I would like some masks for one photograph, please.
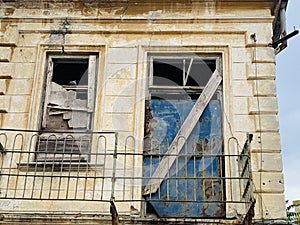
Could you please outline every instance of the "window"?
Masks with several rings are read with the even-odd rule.
[[[41,133],[37,148],[37,160],[82,160],[87,160],[87,156],[83,155],[89,151],[91,135],[87,132],[91,130],[92,116],[94,108],[96,69],[96,55],[83,55],[59,56],[51,55],[48,57],[47,74],[47,79],[46,83],[42,122],[41,127]]]
[[[149,56],[149,86],[148,97],[145,104],[144,159],[143,173],[144,179],[144,192],[147,203],[146,209],[148,213],[155,213],[160,217],[191,217],[196,218],[219,217],[225,216],[224,168],[223,157],[222,110],[222,95],[221,78],[213,85],[211,97],[206,100],[207,104],[201,113],[194,109],[195,104],[207,94],[201,92],[207,91],[220,70],[220,57],[215,55],[202,56],[183,54],[156,54]],[[188,133],[182,127],[188,127],[193,119],[195,125],[190,125],[191,129]],[[155,190],[151,190],[152,186],[158,186]],[[195,111],[197,116],[191,117]],[[185,143],[180,148],[180,142]],[[176,154],[171,151],[176,148]],[[145,192],[150,185],[150,191]],[[163,175],[162,170],[168,171]]]

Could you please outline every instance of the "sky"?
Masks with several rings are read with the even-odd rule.
[[[283,158],[285,189],[285,195],[286,199],[291,201],[296,200],[300,200],[300,89],[300,34],[299,34],[288,41],[288,48],[277,55],[276,60],[277,78],[276,76],[278,101],[279,107],[279,119],[281,139],[281,146]],[[289,0],[287,11],[287,33],[294,31],[294,26],[300,31],[300,0]]]

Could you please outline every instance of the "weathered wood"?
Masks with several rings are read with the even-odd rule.
[[[48,105],[47,107],[50,109],[64,110],[69,111],[85,111],[85,112],[87,111],[86,108],[80,108],[66,107],[59,106],[53,105]]]
[[[49,116],[56,115],[64,114],[66,112],[64,111],[49,111]],[[65,119],[65,118],[64,117],[64,119]]]
[[[88,102],[87,104],[88,112],[93,112],[94,107],[95,89],[96,70],[96,57],[95,55],[91,55],[90,57],[89,55],[89,59],[88,76]]]
[[[72,128],[87,128],[88,122],[88,113],[86,112],[77,112],[76,111],[72,112],[72,114],[71,118],[68,122],[69,127]]]
[[[67,111],[65,111],[63,115],[63,119],[66,120],[68,120],[72,118],[72,112],[70,111],[65,112]]]
[[[215,93],[218,87],[222,80],[222,78],[219,74],[217,70],[213,74],[199,97],[196,102],[188,116],[182,125],[168,149],[165,156],[163,157],[151,178],[149,179],[148,183],[145,188],[143,194],[147,195],[151,193],[155,193],[158,189],[161,183],[171,167],[184,145],[189,136],[197,123],[210,100]]]
[[[68,124],[67,123],[63,118],[62,114],[58,115],[52,115],[47,116],[47,118],[46,129],[55,130],[68,130],[69,128]]]
[[[51,104],[68,107],[72,105],[76,98],[76,92],[72,90],[68,90],[64,89],[61,85],[59,85],[54,82],[52,82],[51,85],[51,90],[49,102]]]
[[[48,108],[47,107],[49,103],[49,101],[51,90],[51,84],[53,73],[53,63],[51,58],[49,57],[48,61],[47,72],[46,89],[44,105],[43,112],[42,127],[45,128],[46,128],[47,118],[47,112]]]
[[[72,108],[77,109],[87,109],[87,100],[75,99],[72,104]]]

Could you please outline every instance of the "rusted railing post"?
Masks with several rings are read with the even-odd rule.
[[[115,198],[114,195],[115,186],[116,178],[116,167],[117,153],[118,137],[116,132],[115,137],[115,145],[113,157],[113,164],[112,181],[111,193],[110,202],[110,211],[112,219],[112,225],[118,225],[119,221],[118,213],[116,207],[114,203]]]

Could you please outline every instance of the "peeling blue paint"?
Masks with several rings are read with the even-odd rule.
[[[215,156],[222,154],[222,142],[221,108],[219,100],[212,100],[206,108],[188,139],[186,143],[157,192],[145,197],[153,207],[159,217],[172,217],[177,218],[188,217],[193,218],[216,217],[222,217],[225,215],[224,190],[224,181],[220,178],[222,174],[222,157]],[[149,104],[152,117],[148,120],[150,149],[145,149],[144,164],[143,174],[145,178],[143,184],[146,185],[149,179],[154,172],[167,149],[194,105],[196,100],[170,100],[152,99]]]

